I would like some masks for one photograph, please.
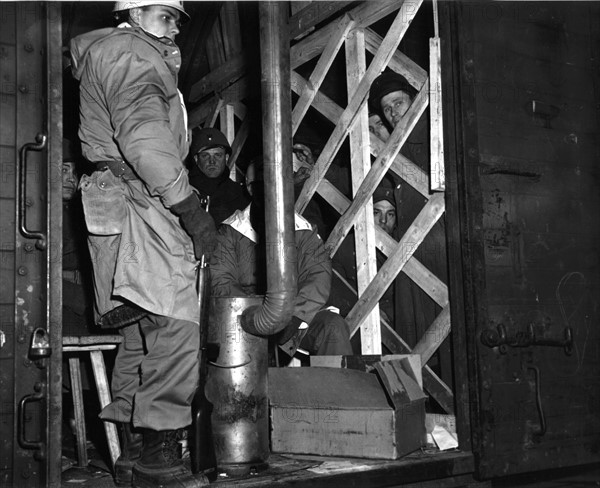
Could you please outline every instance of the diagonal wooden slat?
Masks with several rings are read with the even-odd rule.
[[[394,159],[390,168],[391,170],[418,191],[426,198],[430,198],[429,187],[429,179],[427,173],[417,165],[401,154],[398,154]],[[334,124],[338,121],[344,111],[339,105],[321,92],[318,92],[315,97],[312,106]],[[307,83],[305,79],[293,70],[291,74],[292,88],[296,93],[301,93]],[[385,143],[372,134],[370,138],[371,146],[371,152],[375,157],[385,148]],[[320,185],[317,189],[320,194]]]
[[[438,348],[448,335],[451,329],[450,305],[446,305],[434,321],[425,332],[413,349],[413,353],[420,355],[424,365],[426,364]]]
[[[429,177],[427,173],[417,165],[403,155],[399,153],[395,156],[390,168],[393,172],[409,184],[423,196],[428,199],[431,195],[429,192]],[[386,144],[373,134],[371,134],[370,143],[371,141],[371,152],[376,158],[384,149]]]
[[[454,414],[454,397],[451,390],[435,372],[426,364],[422,362],[423,383],[426,390],[440,405],[448,414]],[[394,354],[412,353],[411,348],[383,317],[381,320],[381,334],[383,344]],[[333,270],[334,273],[345,287],[349,289],[355,296],[357,293],[353,286],[342,277],[337,270]]]
[[[419,90],[428,77],[427,72],[411,59],[400,51],[396,51],[388,64],[389,68],[405,77],[408,82],[415,88]],[[371,29],[365,29],[365,42],[367,50],[372,53],[376,53],[381,44],[383,38],[376,33]]]
[[[410,278],[441,307],[445,307],[448,303],[448,288],[439,278],[425,267],[416,257],[412,256],[407,262],[403,269],[404,273]],[[343,214],[350,205],[351,201],[326,179],[323,179],[318,189],[319,193],[338,213]],[[391,255],[398,245],[398,242],[390,236],[382,229],[377,226],[375,228],[376,246],[386,257]]]
[[[230,86],[218,93],[218,97],[222,99],[225,104],[237,102],[246,98],[248,91],[248,80],[245,75]],[[203,123],[212,111],[212,107],[214,103],[214,98],[211,98],[189,112],[189,126],[194,127]]]
[[[428,83],[425,83],[408,110],[394,129],[384,149],[379,155],[358,190],[351,205],[338,221],[330,234],[326,245],[331,252],[337,249],[342,241],[346,236],[356,220],[358,211],[372,196],[377,186],[381,181],[390,167],[393,160],[398,153],[426,108],[428,103]]]
[[[325,47],[332,33],[335,29],[335,21],[330,23],[319,29],[292,46],[290,50],[290,58],[292,70],[319,55]],[[361,28],[366,27],[385,17],[400,8],[401,3],[397,0],[376,1],[378,2],[368,1],[362,2],[348,13],[356,21],[356,28]],[[407,2],[403,3],[404,10],[413,17],[422,2],[418,0],[414,2]]]
[[[316,163],[313,171],[305,183],[296,203],[296,211],[302,213],[326,172],[338,150],[357,119],[359,111],[366,102],[368,91],[373,81],[387,64],[403,37],[416,14],[415,5],[418,9],[423,0],[419,0],[415,2],[404,2],[388,31],[378,51],[371,62],[364,76],[335,127]]]
[[[444,212],[444,195],[438,192],[428,201],[399,242],[397,248],[381,267],[375,279],[364,292],[355,305],[347,315],[346,319],[350,327],[352,336],[358,329],[362,321],[376,303],[380,300],[384,293],[429,232],[434,225]]]
[[[246,141],[249,134],[250,124],[250,117],[246,117],[243,121],[236,135],[232,145],[231,144],[232,152],[228,164],[230,169],[233,169],[235,166],[240,153]]]
[[[423,386],[430,396],[435,399],[447,414],[454,414],[454,396],[452,391],[440,377],[427,365],[423,365],[422,369],[423,381]],[[382,343],[394,354],[401,354],[412,353],[411,349],[405,342],[383,318],[382,320]]]
[[[352,3],[352,1],[346,1],[339,0],[332,2],[305,2],[309,5],[301,6],[299,10],[295,10],[301,2],[295,1],[290,3],[292,10],[292,15],[288,21],[290,39],[294,39],[308,32],[316,26],[346,7]]]
[[[206,119],[204,123],[204,127],[214,127],[218,116],[224,104],[222,99],[215,97],[212,103],[211,109],[208,113]]]
[[[191,88],[189,98],[189,102],[196,102],[213,93],[219,93],[239,79],[246,73],[247,65],[245,54],[241,53],[233,57],[208,73],[195,83]]]
[[[320,57],[315,67],[292,112],[292,135],[294,135],[320,87],[340,48],[346,39],[348,33],[355,23],[348,15],[344,15],[337,25],[328,43]]]
[[[410,278],[442,308],[448,304],[449,298],[447,285],[443,282],[416,258],[413,255],[407,262],[403,269],[404,273]],[[383,230],[383,229],[376,227],[376,247],[386,256],[390,256],[399,244],[399,243]]]
[[[237,102],[233,102],[231,103],[233,107],[235,116],[239,119],[243,121],[244,120],[246,116],[247,110],[246,106],[242,103],[238,101]]]

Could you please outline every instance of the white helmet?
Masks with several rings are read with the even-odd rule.
[[[140,7],[151,6],[155,5],[166,6],[174,8],[179,11],[182,15],[182,21],[186,21],[190,20],[189,15],[184,11],[183,1],[171,0],[137,0],[135,1],[127,1],[115,2],[113,12],[118,12]]]

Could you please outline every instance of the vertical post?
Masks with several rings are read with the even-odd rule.
[[[227,104],[220,109],[220,125],[221,131],[226,137],[231,147],[233,143],[235,138],[234,109],[232,104]],[[236,165],[232,164],[230,167],[230,178],[234,181],[236,181]]]
[[[62,373],[63,369],[62,358],[62,239],[63,218],[62,183],[63,135],[63,115],[62,24],[61,20],[62,12],[61,5],[48,1],[45,5],[46,40],[46,78],[45,82],[47,87],[46,112],[48,142],[47,217],[48,252],[46,256],[46,273],[47,293],[46,318],[52,351],[48,375],[47,439],[46,446],[47,477],[46,486],[57,487],[61,485],[62,410]]]
[[[368,200],[364,207],[358,211],[358,215],[354,229],[356,255],[357,289],[359,298],[378,272],[375,256],[375,236],[372,200]],[[350,134],[352,189],[354,195],[370,169],[370,150],[368,120],[368,107],[363,103],[356,123]],[[348,99],[351,99],[355,91],[366,72],[366,66],[364,30],[354,29],[348,37],[345,44],[346,62],[346,71]],[[379,306],[377,304],[360,326],[362,354],[381,354],[381,338]]]

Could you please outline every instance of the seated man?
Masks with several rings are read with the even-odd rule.
[[[291,343],[293,338],[304,333],[299,345],[313,355],[352,355],[347,324],[341,316],[324,307],[329,296],[331,280],[331,263],[321,239],[308,221],[296,213],[295,220],[295,237],[297,253],[298,294],[295,301],[294,314],[289,325],[274,338],[281,346]],[[213,296],[242,296],[262,294],[266,291],[266,252],[264,244],[264,203],[262,187],[262,170],[252,164],[249,169],[254,178],[247,180],[253,202],[243,210],[237,211],[221,225],[218,234],[217,249],[211,260],[211,284]],[[294,348],[284,350],[291,356],[295,352]]]
[[[248,198],[242,186],[230,179],[229,174],[228,162],[231,154],[231,148],[224,134],[215,128],[197,128],[192,131],[192,143],[190,149],[190,155],[193,162],[190,166],[189,176],[190,184],[199,191],[201,198],[211,197],[208,210],[218,225],[237,210],[245,208],[249,202]]]

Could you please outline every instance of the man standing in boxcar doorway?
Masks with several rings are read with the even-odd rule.
[[[191,424],[191,404],[198,382],[199,315],[195,285],[195,269],[198,259],[214,247],[215,227],[213,219],[202,209],[198,196],[193,192],[183,163],[188,151],[186,110],[176,84],[182,56],[174,41],[180,21],[188,20],[181,1],[117,2],[114,9],[125,20],[118,27],[93,31],[71,40],[71,47],[74,75],[80,82],[80,135],[84,156],[96,166],[96,172],[80,181],[93,264],[97,322],[101,327],[118,328],[124,340],[118,351],[112,381],[113,401],[101,413],[102,419],[119,423],[124,433],[123,453],[115,465],[116,484],[138,487],[204,486],[208,482],[202,477],[194,477],[184,466],[178,454],[176,431]]]

